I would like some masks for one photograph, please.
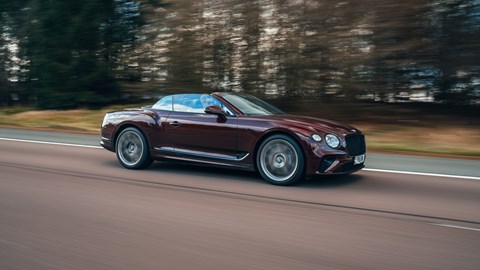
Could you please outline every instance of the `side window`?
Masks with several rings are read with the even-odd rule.
[[[175,95],[173,101],[173,110],[179,112],[199,113],[203,113],[204,111],[202,104],[200,100],[200,94],[178,94],[180,95]]]
[[[170,111],[172,110],[172,106],[173,96],[168,96],[161,98],[159,101],[152,106],[153,109],[165,110]]]
[[[219,100],[212,96],[207,94],[180,94],[173,96],[173,110],[178,112],[201,113],[205,113],[205,108],[209,106],[214,105],[219,106],[226,110],[228,115],[233,115]]]

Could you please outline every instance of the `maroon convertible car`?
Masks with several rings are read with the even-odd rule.
[[[350,126],[323,119],[285,114],[273,106],[251,95],[232,93],[214,93],[212,94],[180,94],[165,96],[152,106],[135,109],[129,109],[107,113],[104,118],[101,130],[101,145],[108,150],[115,152],[120,163],[128,169],[139,169],[148,166],[156,159],[172,159],[247,170],[258,170],[265,180],[275,185],[290,185],[307,176],[327,174],[348,174],[364,168],[366,148],[364,135],[357,129]]]

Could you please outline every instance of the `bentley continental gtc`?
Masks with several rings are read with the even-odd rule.
[[[286,114],[279,109],[262,100],[250,95],[234,93],[215,93],[211,94],[176,94],[163,97],[152,106],[133,109],[128,109],[106,113],[101,128],[101,145],[106,149],[116,153],[117,159],[122,166],[129,169],[140,169],[149,166],[154,160],[169,159],[191,162],[213,166],[220,166],[245,170],[258,171],[267,182],[278,185],[288,185],[298,182],[307,176],[354,173],[364,167],[366,149],[365,138],[361,131],[351,126],[324,119]]]

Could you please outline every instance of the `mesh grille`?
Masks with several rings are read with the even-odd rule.
[[[366,151],[366,147],[364,135],[350,135],[345,138],[346,139],[347,151],[350,156],[355,156],[364,154]]]

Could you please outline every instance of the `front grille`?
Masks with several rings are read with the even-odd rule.
[[[350,135],[346,136],[346,143],[347,151],[350,156],[355,156],[365,154],[366,150],[365,138],[364,135],[358,134],[352,134],[354,135]]]

